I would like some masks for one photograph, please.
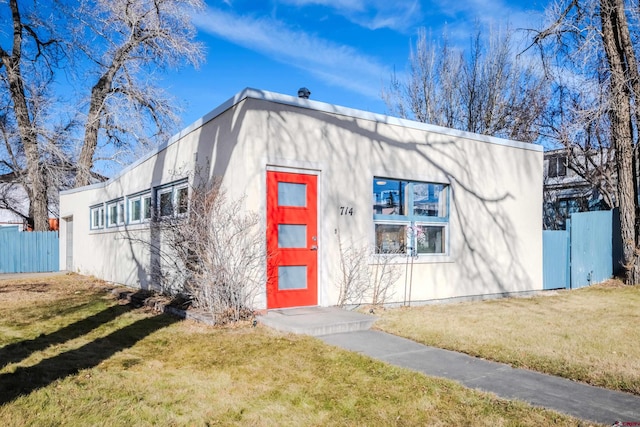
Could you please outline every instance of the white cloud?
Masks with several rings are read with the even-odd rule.
[[[337,44],[301,31],[291,30],[281,22],[267,17],[255,18],[235,15],[215,9],[209,8],[206,13],[195,16],[194,21],[201,30],[262,54],[283,63],[297,67],[311,73],[328,83],[339,86],[372,98],[378,99],[380,82],[390,74],[389,70],[374,59],[360,53],[351,47]]]
[[[318,5],[328,7],[357,25],[373,30],[387,28],[405,33],[422,20],[421,4],[419,0],[302,0],[280,0],[280,3],[301,7],[312,5]]]

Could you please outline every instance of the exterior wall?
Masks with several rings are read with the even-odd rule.
[[[222,176],[224,186],[232,196],[245,196],[245,207],[260,214],[266,228],[266,170],[296,171],[318,175],[319,304],[324,306],[337,304],[340,264],[339,235],[343,245],[373,246],[375,240],[372,201],[373,176],[450,184],[449,254],[401,258],[394,262],[402,273],[395,284],[390,302],[402,302],[408,285],[414,301],[537,290],[542,288],[542,177],[543,155],[539,147],[495,139],[336,107],[316,102],[266,93],[239,97],[185,130],[157,154],[141,160],[107,183],[65,192],[61,195],[61,218],[74,216],[73,270],[116,282],[145,287],[150,285],[149,269],[150,255],[144,246],[125,237],[154,238],[145,224],[98,231],[89,231],[89,206],[131,194],[188,176],[196,169],[207,171],[209,176]],[[66,263],[65,221],[61,221],[60,266]],[[256,301],[257,308],[266,307],[266,291]],[[353,215],[340,215],[340,206],[353,207]]]

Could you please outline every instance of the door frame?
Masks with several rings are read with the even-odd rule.
[[[270,172],[278,172],[316,176],[316,201],[317,207],[316,220],[318,244],[316,264],[317,262],[317,305],[320,306],[325,298],[325,291],[321,277],[323,277],[324,254],[323,247],[323,220],[320,211],[322,204],[322,186],[322,175],[319,167],[311,169],[297,166],[293,164],[285,166],[281,165],[282,163],[287,164],[292,162],[284,161],[279,164],[271,164],[267,163],[261,184],[263,191],[263,203],[265,238],[265,247],[268,247],[266,232],[269,220],[268,216],[267,207],[268,200],[267,175]],[[270,310],[269,305],[267,289],[268,276],[265,281],[264,296],[264,307]],[[268,275],[268,259],[265,262],[265,270]],[[282,310],[276,308],[272,310]],[[281,308],[285,310],[289,308]]]

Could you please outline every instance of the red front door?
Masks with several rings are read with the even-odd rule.
[[[268,259],[267,304],[268,309],[317,305],[317,257],[318,251],[317,228],[317,176],[313,175],[267,171],[267,237]]]

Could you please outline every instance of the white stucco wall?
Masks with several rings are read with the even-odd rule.
[[[60,204],[61,218],[73,216],[73,270],[133,286],[148,286],[150,256],[144,246],[134,242],[130,237],[149,239],[149,226],[145,224],[95,231],[89,229],[89,207],[185,177],[198,168],[208,168],[209,174],[224,176],[223,184],[231,194],[246,195],[245,207],[259,213],[266,226],[266,170],[307,171],[318,175],[319,305],[333,305],[337,302],[340,265],[339,234],[343,243],[374,246],[374,228],[372,205],[373,176],[450,184],[449,254],[414,258],[411,274],[409,257],[397,260],[401,273],[388,302],[401,302],[409,285],[413,301],[528,291],[542,289],[542,176],[543,154],[540,147],[454,131],[276,94],[247,90],[185,130],[156,154],[138,162],[107,183],[62,193]],[[65,220],[61,224],[61,266],[67,265]],[[353,207],[353,215],[340,215],[340,206]],[[256,303],[259,309],[266,305],[264,292]]]

